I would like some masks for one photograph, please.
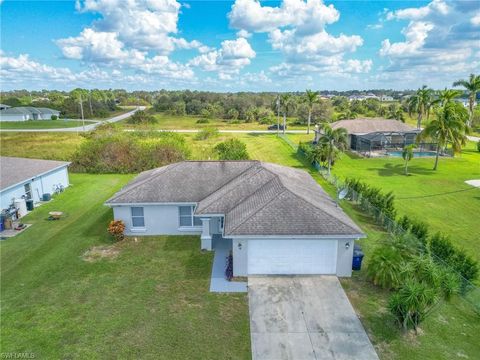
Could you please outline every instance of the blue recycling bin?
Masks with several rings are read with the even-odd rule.
[[[352,263],[352,270],[361,270],[361,266],[364,255],[364,254],[359,247],[358,248],[354,248]]]

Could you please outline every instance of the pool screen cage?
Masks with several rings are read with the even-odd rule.
[[[358,135],[351,135],[351,149],[365,155],[369,155],[373,152],[384,152],[389,151],[402,150],[407,145],[414,144],[418,145],[415,151],[436,151],[436,143],[416,143],[418,132],[375,132],[373,133]]]

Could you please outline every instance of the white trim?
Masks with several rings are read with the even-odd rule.
[[[183,232],[195,232],[202,231],[202,226],[189,227],[181,226],[183,227],[178,227],[177,230]]]
[[[146,227],[131,227],[130,230],[130,232],[138,232],[138,233],[142,232],[146,232]]]
[[[119,203],[113,203],[105,202],[104,205],[109,207],[113,207],[118,206],[118,207],[125,206],[129,207],[134,206],[132,207],[141,206],[155,206],[159,205],[176,206],[197,206],[197,203],[193,202],[145,202]]]
[[[57,167],[42,173],[36,175],[32,177],[25,180],[23,180],[17,183],[4,188],[0,190],[0,193],[8,190],[12,188],[20,185],[24,185],[24,184],[34,180],[38,178],[42,177],[50,173],[63,168],[68,168],[68,167],[71,163],[72,162],[68,162],[68,164],[61,165]]]
[[[347,239],[353,239],[366,238],[365,234],[341,235],[231,235],[225,234],[224,236],[225,238],[234,239],[273,239],[271,240],[280,239],[326,239],[330,240]]]

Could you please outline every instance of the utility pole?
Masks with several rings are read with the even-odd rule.
[[[80,93],[80,104],[81,116],[82,120],[83,132],[85,132],[85,122],[84,118],[83,105],[82,96]]]
[[[278,93],[276,101],[277,109],[277,137],[279,136],[279,132],[280,118],[280,97]]]

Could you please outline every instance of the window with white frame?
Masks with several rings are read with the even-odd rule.
[[[195,217],[193,216],[194,210],[194,206],[179,206],[179,223],[180,227],[198,227],[202,226],[202,222],[201,222],[200,218]]]
[[[141,228],[145,227],[144,214],[144,208],[142,207],[131,207],[131,209],[132,227],[137,228]]]

